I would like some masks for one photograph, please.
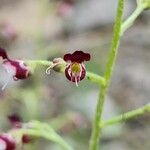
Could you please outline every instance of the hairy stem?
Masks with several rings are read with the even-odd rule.
[[[121,30],[121,34],[122,36],[124,32],[130,27],[131,27],[134,22],[141,13],[145,8],[144,5],[138,5],[135,10],[129,18],[125,21],[124,22],[122,25]]]
[[[41,66],[46,67],[52,67],[49,69],[53,69],[54,65],[56,67],[52,61],[42,60],[27,60],[25,61],[26,65],[28,65],[34,70],[36,68]],[[90,72],[87,71],[86,76],[88,80],[99,85],[103,85],[105,84],[105,80],[104,77],[101,76],[94,73]],[[61,63],[57,65],[59,65],[59,71],[60,73],[64,73],[65,67],[64,63],[66,62],[62,62],[62,66]]]
[[[100,124],[100,126],[101,128],[111,125],[123,122],[128,120],[142,115],[146,113],[150,113],[150,104],[148,104],[142,107],[128,112],[120,115],[111,119],[104,121]]]
[[[98,100],[96,108],[95,117],[93,122],[92,133],[90,141],[90,150],[97,150],[99,139],[100,137],[101,139],[101,127],[99,126],[99,122],[101,122],[102,115],[104,103],[106,94],[109,84],[110,80],[113,70],[113,69],[117,54],[117,51],[120,39],[121,26],[123,13],[124,4],[124,0],[119,0],[118,5],[116,19],[114,27],[114,32],[112,40],[112,42],[108,59],[104,76],[105,80],[105,85],[101,85],[100,87],[100,91]]]
[[[92,82],[97,83],[99,85],[105,85],[105,81],[104,77],[101,76],[91,72],[87,72],[86,75],[87,79],[91,81]]]
[[[104,107],[100,107],[104,105],[105,95],[106,91],[106,87],[101,87],[100,90],[99,94],[99,98],[97,104],[95,115],[95,118],[93,124],[92,133],[90,141],[90,150],[96,150],[97,148],[97,147],[99,140],[101,127],[99,126],[99,122],[102,114],[103,108]]]
[[[31,125],[34,127],[30,128],[23,128],[11,130],[10,133],[15,137],[19,137],[17,138],[24,136],[22,135],[27,135],[35,138],[38,137],[44,138],[48,140],[52,141],[58,144],[62,147],[63,150],[73,150],[73,149],[68,143],[63,140],[64,139],[60,137],[62,136],[60,136],[48,125],[44,123],[41,123],[37,121],[34,121],[30,123],[30,127]]]

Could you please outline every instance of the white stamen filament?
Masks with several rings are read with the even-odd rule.
[[[77,80],[78,76],[75,76],[75,83],[78,88],[78,78]]]
[[[51,69],[52,69],[58,64],[53,64],[47,68],[45,72],[46,72],[46,74],[50,75],[51,73]]]
[[[71,77],[71,68],[69,68],[68,71],[69,76]]]
[[[46,70],[46,74],[50,75],[51,73],[52,66],[49,66]]]

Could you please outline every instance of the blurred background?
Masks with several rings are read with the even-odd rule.
[[[114,20],[117,4],[117,0],[26,0],[0,0],[0,47],[4,47],[12,58],[31,59],[41,59],[51,60],[56,57],[62,57],[66,53],[80,49],[91,54],[92,58],[86,65],[88,71],[90,71],[103,75],[112,36],[112,27]],[[26,123],[31,120],[38,120],[47,122],[53,126],[63,137],[68,142],[72,144],[75,149],[82,150],[87,150],[91,131],[91,122],[93,118],[98,92],[98,87],[89,81],[85,80],[80,83],[78,88],[72,83],[67,80],[64,75],[54,72],[47,76],[44,68],[35,71],[33,76],[24,81],[10,82],[4,91],[0,91],[0,132],[7,132],[11,127],[8,121],[7,116],[15,113],[20,115]],[[115,69],[105,105],[105,110],[103,115],[104,119],[108,119],[121,113],[137,108],[146,104],[150,101],[150,11],[147,10],[137,19],[134,25],[124,35],[119,49],[119,53]],[[104,129],[102,140],[102,150],[150,150],[150,116],[146,114],[143,116],[121,124],[108,127]],[[40,139],[31,144],[25,145],[24,150],[60,150],[59,146],[42,139]],[[124,20],[132,13],[136,6],[136,0],[126,0]],[[8,75],[1,65],[0,70],[0,88],[5,84],[8,78]]]

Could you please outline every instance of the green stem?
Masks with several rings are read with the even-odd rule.
[[[50,67],[51,65],[53,70],[54,64],[52,61],[42,60],[27,60],[24,62],[28,65],[34,70],[36,67],[43,66]],[[99,85],[104,85],[105,83],[105,79],[99,75],[96,74],[91,72],[87,72],[86,75],[87,79],[90,81]],[[66,62],[62,62],[62,66],[60,63],[59,66],[59,71],[60,73],[64,73],[65,67],[64,63]]]
[[[105,81],[104,77],[101,76],[91,72],[87,72],[86,75],[87,79],[91,81],[92,82],[97,83],[99,85],[105,85]]]
[[[58,134],[53,135],[53,137],[49,134],[48,133],[46,134],[43,132],[38,132],[32,129],[19,129],[17,132],[23,135],[23,134],[32,136],[37,137],[41,137],[51,141],[55,142],[61,146],[64,150],[74,150],[63,140],[62,139],[59,135],[56,135]]]
[[[54,64],[53,63],[52,61],[42,60],[26,60],[25,63],[30,66],[46,66],[48,67]]]
[[[143,5],[138,5],[135,10],[129,18],[122,24],[121,31],[121,35],[123,35],[123,34],[128,28],[132,26],[132,25],[136,19],[141,13],[145,8],[145,6]]]
[[[97,149],[97,145],[99,140],[101,127],[99,125],[100,120],[102,113],[103,107],[100,107],[104,105],[105,94],[106,92],[106,87],[102,87],[100,90],[99,94],[99,98],[97,104],[96,110],[95,117],[93,124],[92,133],[90,141],[90,148],[88,149],[92,150],[96,150]]]
[[[19,129],[15,129],[9,132],[13,135],[15,136],[13,137],[23,137],[21,136],[26,135],[36,137],[41,137],[54,142],[58,144],[62,147],[63,150],[73,150],[73,148],[60,137],[50,126],[44,123],[37,122],[33,121],[35,122],[30,125],[34,125],[34,128],[30,128],[26,129],[22,128]]]
[[[135,110],[130,111],[126,113],[122,114],[118,116],[108,120],[101,123],[100,126],[101,128],[111,125],[118,123],[120,123],[126,121],[135,117],[141,116],[142,115],[148,112],[150,113],[150,104],[146,105],[142,107]]]
[[[98,101],[96,107],[95,117],[93,122],[92,133],[90,141],[90,150],[97,150],[99,138],[101,137],[101,127],[99,126],[99,122],[101,122],[101,120],[103,109],[106,94],[109,84],[110,80],[113,70],[113,69],[117,54],[117,51],[120,39],[121,26],[123,13],[124,4],[124,0],[119,0],[118,5],[116,19],[114,27],[114,35],[113,35],[111,47],[109,55],[108,60],[106,67],[106,70],[104,75],[105,81],[105,85],[101,85],[100,88],[99,96]]]

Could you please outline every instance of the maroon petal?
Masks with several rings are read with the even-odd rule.
[[[75,51],[72,55],[72,62],[76,62],[81,63],[84,61],[84,52],[80,51]]]
[[[16,73],[15,77],[18,79],[26,79],[28,75],[29,72],[27,67],[23,64],[20,63],[22,62],[16,61],[11,61],[11,65],[13,65],[16,69]]]
[[[75,82],[75,77],[77,77],[73,75],[70,69],[70,66],[68,66],[65,70],[65,74],[68,80],[73,81],[71,82]],[[78,79],[78,82],[84,79],[86,74],[86,71],[84,67],[82,65],[82,72],[80,74],[82,75],[78,76],[77,81]]]
[[[33,141],[33,138],[30,136],[25,134],[25,135],[22,136],[22,142],[25,144],[29,143]]]
[[[1,136],[0,134],[0,139],[5,142],[6,146],[6,149],[4,150],[15,150],[16,146],[16,143],[14,139],[8,134],[2,134]]]
[[[85,61],[89,61],[91,58],[90,54],[88,53],[84,53],[84,59]]]
[[[72,59],[72,54],[68,53],[70,54],[65,54],[64,57],[64,61],[71,61]]]
[[[3,64],[6,69],[8,68],[9,70],[9,67],[12,67],[12,70],[14,68],[15,69],[14,80],[22,79],[26,79],[30,74],[29,68],[26,66],[22,60],[5,60]]]
[[[81,63],[85,61],[89,61],[90,59],[90,54],[89,53],[85,53],[82,51],[76,51],[72,54],[68,54],[64,55],[64,59],[65,61],[69,61],[69,59],[72,63],[73,62]]]
[[[72,55],[73,57],[79,61],[80,61],[84,62],[82,61],[89,61],[91,56],[90,55],[89,53],[85,53],[82,51],[75,51]],[[80,62],[80,63],[81,63],[81,62]]]
[[[84,55],[84,52],[80,50],[78,50],[76,51],[71,55]]]
[[[22,119],[19,115],[15,114],[11,114],[13,115],[8,116],[8,118],[13,127],[17,128],[21,128],[22,126]]]
[[[86,75],[86,71],[84,67],[82,65],[82,70],[80,78],[80,81],[84,79]]]
[[[9,115],[8,118],[10,122],[22,122],[22,120],[20,116],[16,114],[11,114],[13,115]]]
[[[2,57],[4,59],[9,59],[7,54],[5,50],[6,49],[0,48],[0,57]]]
[[[71,77],[70,64],[67,68],[66,66],[65,72],[65,76],[66,74],[67,79],[71,81]]]

